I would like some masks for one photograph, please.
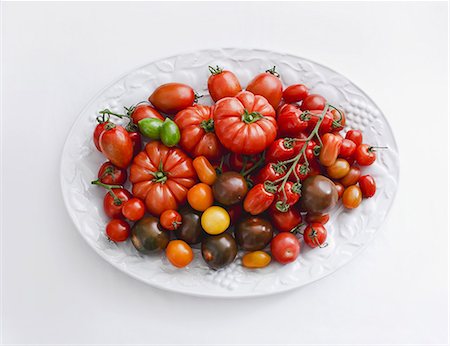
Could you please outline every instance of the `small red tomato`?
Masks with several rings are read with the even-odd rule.
[[[286,264],[294,261],[298,256],[300,252],[300,243],[296,236],[291,233],[287,232],[282,232],[275,236],[272,240],[270,245],[273,258],[278,262],[282,264]]]
[[[362,144],[363,137],[362,136],[362,132],[358,130],[349,130],[346,134],[345,138],[350,140],[356,144],[356,146],[358,146]]]
[[[160,86],[150,95],[149,100],[156,109],[164,113],[171,114],[175,114],[180,111],[190,106],[192,106],[195,100],[195,93],[193,89],[189,86],[184,84],[178,83],[168,83]]]
[[[279,138],[272,143],[266,151],[265,158],[266,162],[275,162],[273,163],[284,161],[293,158],[300,149],[298,149],[296,144],[301,142],[296,142],[294,138]]]
[[[124,203],[129,200],[132,196],[130,192],[124,189],[120,188],[114,188],[105,195],[103,204],[105,213],[108,217],[113,218],[123,218],[122,209]]]
[[[279,75],[275,70],[275,65],[273,68],[263,73],[257,75],[247,86],[246,90],[256,95],[260,95],[267,99],[268,102],[272,105],[274,109],[277,109],[282,97],[282,84],[280,80]]]
[[[311,213],[307,213],[305,220],[308,224],[317,223],[324,225],[325,224],[328,222],[330,217],[329,214]]]
[[[289,104],[284,104],[277,112],[277,117],[278,131],[280,136],[289,136],[293,137],[297,136],[301,132],[306,131],[309,125],[308,121],[309,117],[308,115],[301,111],[297,105]]]
[[[303,100],[301,106],[301,110],[322,110],[324,109],[326,104],[326,100],[323,96],[316,94],[310,94]]]
[[[308,95],[308,89],[305,85],[301,84],[295,84],[286,88],[283,92],[283,98],[286,103],[293,103],[301,101],[305,99]]]
[[[296,182],[298,177],[301,182],[310,176],[318,175],[322,173],[322,169],[320,165],[316,159],[311,159],[313,160],[309,160],[309,165],[305,164],[304,160],[300,160],[300,162],[294,167],[295,175],[293,172],[289,178],[291,181]]]
[[[376,191],[376,184],[374,178],[370,175],[366,175],[359,178],[359,185],[363,196],[364,198],[368,198],[373,197]]]
[[[338,193],[338,199],[340,199],[341,198],[343,194],[345,189],[344,185],[339,182],[334,182],[336,189]]]
[[[133,150],[133,157],[137,155],[142,149],[142,141],[141,134],[137,132],[128,132],[129,134],[129,136],[132,142]]]
[[[358,164],[362,166],[366,166],[370,165],[374,163],[376,159],[375,147],[367,145],[368,144],[361,144],[356,148],[355,153],[355,159]]]
[[[141,200],[137,198],[132,198],[124,203],[123,202],[122,213],[124,217],[131,221],[137,221],[141,219],[144,215],[145,213],[145,205],[142,200]]]
[[[286,173],[287,168],[282,165],[281,165],[274,163],[268,163],[260,170],[255,179],[255,183],[263,183],[266,181],[274,181],[283,177]]]
[[[122,242],[128,239],[128,238],[130,234],[130,228],[129,224],[125,221],[120,219],[113,219],[107,224],[106,229],[106,233],[109,239],[115,242]]]
[[[126,168],[131,162],[133,155],[133,144],[129,135],[129,134],[122,126],[113,124],[114,123],[108,123],[99,138],[99,143],[102,153],[116,166],[120,168]]]
[[[98,172],[98,177],[100,181],[105,184],[112,185],[123,185],[127,178],[127,172],[125,169],[121,169],[115,166],[109,161],[103,163],[100,168]]]
[[[99,123],[96,127],[93,134],[93,140],[96,147],[100,152],[101,150],[99,140],[100,135],[102,134],[105,129],[105,128],[109,122],[101,122],[103,123]]]
[[[289,210],[285,212],[279,211],[276,207],[272,206],[269,210],[270,219],[274,227],[280,232],[289,232],[299,227],[302,223],[302,217],[300,213],[297,209],[293,208],[289,208]]]
[[[155,118],[164,121],[164,117],[153,107],[149,104],[139,104],[135,107],[131,109],[131,118],[133,122],[133,123],[137,125],[140,120],[147,118]]]
[[[343,139],[342,142],[339,153],[339,157],[343,158],[347,160],[352,159],[355,152],[357,146],[356,145],[354,142],[348,139]]]
[[[175,230],[179,228],[181,226],[182,222],[182,217],[176,210],[168,209],[170,210],[166,210],[161,214],[160,219],[160,223],[163,228],[167,230]]]
[[[325,228],[322,223],[312,223],[306,227],[303,233],[305,243],[312,248],[321,247],[327,246],[325,244],[325,243],[327,236],[327,232]]]
[[[237,95],[242,89],[238,79],[235,74],[230,71],[224,70],[218,66],[215,68],[209,65],[209,71],[211,72],[211,76],[208,79],[208,89],[212,99],[215,102],[225,97],[233,97]]]
[[[333,132],[337,132],[341,131],[345,127],[346,121],[345,113],[341,110],[334,108],[329,112],[332,114],[333,118],[332,130]]]
[[[244,210],[252,215],[257,215],[263,212],[269,208],[275,198],[276,187],[270,184],[265,183],[261,183],[256,185],[251,189],[248,192],[244,200]]]
[[[308,131],[313,131],[322,114],[322,110],[311,110],[309,111],[305,111],[306,115],[305,114],[305,119],[309,119],[308,122]],[[319,127],[319,134],[322,135],[326,133],[332,132],[333,128],[333,115],[329,112],[327,112],[324,116],[322,121]]]
[[[280,185],[277,192],[275,200],[275,204],[278,210],[283,211],[287,211],[290,207],[298,202],[301,195],[301,184],[292,182],[291,181],[287,181],[284,188]]]
[[[361,175],[361,171],[359,167],[354,165],[350,167],[350,170],[347,174],[347,175],[340,179],[340,183],[345,187],[356,184],[358,181]]]

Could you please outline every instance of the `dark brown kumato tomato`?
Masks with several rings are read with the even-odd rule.
[[[274,231],[271,223],[265,219],[258,217],[250,217],[243,220],[237,224],[235,230],[235,234],[236,240],[238,244],[242,249],[250,251],[260,250],[267,246],[270,242],[273,236]]]
[[[310,176],[303,182],[300,202],[303,209],[308,212],[315,213],[325,213],[335,205],[338,199],[338,193],[335,184],[329,179],[322,175]]]
[[[222,234],[211,236],[207,236],[202,242],[201,249],[203,258],[209,267],[216,270],[221,268],[233,262],[237,254],[237,245],[235,240],[231,234],[227,233],[222,233]]]
[[[191,209],[184,209],[179,212],[182,218],[182,224],[175,231],[175,236],[179,239],[184,241],[189,244],[195,244],[199,243],[206,234],[203,230],[201,226],[201,218],[200,213],[196,212]]]
[[[229,206],[238,203],[243,200],[248,191],[248,187],[247,183],[243,177],[239,173],[230,171],[231,172],[226,172],[218,176],[215,182],[212,187],[213,194],[216,201],[224,205]]]
[[[163,230],[159,224],[158,219],[152,216],[148,216],[143,218],[139,221],[135,223],[131,230],[131,240],[135,248],[139,251],[147,254],[157,252],[165,249],[169,243],[170,237],[169,232]]]

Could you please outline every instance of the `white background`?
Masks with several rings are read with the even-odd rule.
[[[4,3],[2,18],[3,33],[2,172],[2,342],[7,343],[184,343],[203,344],[226,343],[359,343],[447,343],[448,307],[447,162],[448,114],[447,75],[447,3],[185,3],[181,4],[135,3]],[[401,162],[400,187],[391,213],[373,242],[363,254],[333,275],[290,293],[263,298],[234,300],[204,299],[164,292],[130,278],[104,261],[87,246],[72,224],[64,207],[59,185],[59,165],[62,146],[70,127],[83,107],[100,89],[127,71],[158,58],[196,49],[218,47],[256,47],[292,53],[320,62],[344,74],[369,94],[388,117],[399,145]]]

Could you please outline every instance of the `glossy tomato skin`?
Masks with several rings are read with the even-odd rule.
[[[143,218],[134,224],[131,230],[131,240],[134,247],[140,252],[146,254],[150,254],[162,251],[166,248],[169,242],[170,238],[169,232],[163,230],[160,225],[157,218],[152,216],[148,216]]]
[[[133,108],[133,109],[131,113],[131,118],[134,124],[138,124],[140,120],[148,118],[153,118],[158,119],[162,121],[164,121],[164,117],[153,107],[149,104],[140,104]]]
[[[106,233],[109,239],[115,242],[122,242],[128,239],[128,238],[130,234],[130,228],[129,224],[125,221],[120,219],[113,219],[107,224],[106,229]]]
[[[359,178],[359,184],[362,194],[363,198],[370,198],[374,196],[376,191],[376,184],[374,178],[370,175],[366,175]]]
[[[339,132],[345,127],[346,123],[346,119],[345,114],[342,110],[333,108],[330,112],[331,113],[333,118],[332,131],[337,134]]]
[[[305,114],[303,113],[297,105],[290,104],[286,104],[281,107],[277,113],[277,121],[279,128],[279,132],[281,136],[295,137],[308,129],[308,121]]]
[[[301,148],[294,138],[279,138],[270,145],[266,151],[265,158],[266,162],[272,162],[274,163],[284,161],[292,158],[298,153]]]
[[[219,206],[211,206],[202,213],[201,219],[201,223],[202,227],[205,231],[207,233],[211,235],[216,235],[224,232],[229,226],[231,222],[230,217],[227,211],[223,208]]]
[[[247,194],[244,201],[244,210],[252,215],[257,215],[267,210],[275,199],[274,191],[275,193],[276,188],[271,186],[267,186],[267,184],[260,183],[255,185]]]
[[[112,185],[123,185],[127,178],[127,172],[125,169],[121,169],[115,166],[109,161],[103,163],[100,168],[98,172],[98,177],[100,181],[105,184]]]
[[[300,243],[298,239],[292,233],[288,232],[282,232],[277,235],[272,239],[271,244],[271,252],[274,259],[278,262],[282,264],[286,264],[294,261],[298,256],[300,252]]]
[[[271,260],[271,258],[269,254],[263,251],[258,250],[258,251],[249,252],[242,257],[242,263],[244,267],[249,268],[261,268],[265,267],[270,264]]]
[[[128,132],[120,125],[116,125],[109,123],[105,128],[99,138],[99,143],[102,153],[116,166],[120,168],[126,168],[130,164],[133,157],[133,144]]]
[[[355,159],[358,164],[362,166],[368,166],[374,163],[376,159],[376,154],[374,148],[366,144],[362,144],[358,146],[357,147],[355,151]]]
[[[116,218],[120,219],[123,218],[122,210],[123,204],[127,201],[133,197],[127,190],[120,188],[115,188],[110,192],[106,193],[103,204],[104,210],[106,215],[111,218]],[[116,200],[112,195],[112,193],[118,198]]]
[[[214,201],[213,193],[211,187],[204,183],[198,183],[189,189],[187,196],[188,201],[190,206],[194,209],[198,211],[203,211],[213,205]]]
[[[133,157],[137,155],[142,149],[142,141],[141,134],[137,132],[128,132],[130,138],[132,142],[133,150]]]
[[[315,213],[325,213],[335,206],[338,200],[338,194],[334,183],[326,177],[321,175],[315,175],[307,178],[302,184],[302,196],[300,204],[304,211]]]
[[[255,95],[247,91],[242,91],[235,97],[222,99],[214,106],[214,121],[216,133],[221,142],[228,150],[241,154],[252,155],[260,153],[270,145],[275,140],[277,133],[277,123],[275,119],[275,109],[261,96]]]
[[[290,181],[287,181],[283,189],[279,189],[277,193],[275,198],[276,202],[282,202],[288,205],[288,206],[292,206],[298,202],[301,195],[301,190],[299,186],[300,185]],[[285,193],[284,195],[283,191],[284,189]]]
[[[310,94],[303,100],[301,106],[301,110],[320,110],[320,111],[324,109],[326,104],[326,100],[323,96],[316,94]]]
[[[312,248],[320,247],[324,247],[325,242],[327,237],[327,232],[325,228],[322,223],[313,223],[308,225],[305,229],[303,233],[305,243]]]
[[[210,65],[210,70],[211,74],[208,80],[208,89],[212,99],[216,102],[221,99],[227,97],[233,97],[237,95],[242,89],[242,88],[238,79],[234,73],[230,71],[220,69],[219,67],[213,69]]]
[[[346,134],[345,138],[350,140],[356,144],[356,146],[358,146],[362,144],[363,136],[362,137],[362,132],[358,130],[349,130]]]
[[[298,102],[303,100],[307,97],[309,93],[308,89],[305,85],[301,84],[295,84],[286,88],[283,92],[283,98],[286,103],[293,103]]]
[[[284,212],[279,211],[274,205],[269,210],[269,215],[273,226],[280,232],[289,232],[297,228],[302,222],[302,217],[299,211],[295,208],[289,208],[288,211]]]
[[[139,199],[137,198],[131,198],[123,204],[122,211],[123,216],[129,220],[132,221],[137,221],[141,219],[145,214],[145,206],[143,202]]]
[[[322,121],[319,127],[319,134],[322,135],[331,132],[333,129],[333,116],[330,112],[326,112],[324,116]],[[322,110],[311,110],[309,111],[308,111],[306,116],[309,120],[308,121],[308,131],[313,131],[322,114]]]
[[[327,133],[322,136],[322,141],[323,145],[320,151],[319,158],[320,163],[325,167],[333,165],[336,161],[339,154],[340,148],[342,144],[342,140],[336,135],[329,133]]]
[[[160,219],[160,223],[163,228],[170,231],[171,230],[177,230],[182,224],[182,216],[175,210],[166,210],[161,214]]]
[[[352,165],[347,175],[340,179],[340,183],[345,187],[356,184],[358,181],[361,175],[361,171],[359,167],[355,165]]]
[[[283,167],[279,167],[277,164],[273,163],[267,163],[258,173],[255,179],[255,183],[258,184],[262,184],[267,181],[274,181],[281,178],[286,175],[286,171]]]
[[[298,177],[300,181],[303,181],[308,178],[308,177],[317,175],[322,174],[322,169],[320,165],[316,159],[308,160],[309,164],[308,169],[307,171],[304,165],[304,160],[301,160],[294,168],[296,175],[293,172],[289,178],[291,181],[296,182]]]
[[[93,140],[95,145],[99,152],[101,150],[99,142],[100,135],[102,134],[108,124],[108,122],[102,122],[104,123],[99,123],[94,130],[93,136]]]
[[[324,225],[328,222],[330,217],[329,214],[313,213],[307,213],[305,219],[305,220],[308,224],[317,223]]]
[[[244,198],[248,191],[248,187],[247,183],[244,178],[240,174],[236,172],[230,171],[231,172],[226,172],[221,175],[219,175],[212,187],[214,197],[216,201],[226,206],[230,206],[237,203],[242,202]]]
[[[133,195],[145,201],[146,207],[151,214],[158,216],[164,211],[170,209],[176,209],[184,203],[185,203],[188,190],[195,184],[197,177],[191,160],[180,148],[168,148],[158,141],[154,141],[147,144],[144,150],[135,157],[130,169],[130,181],[133,185]]]
[[[259,217],[252,216],[242,220],[236,225],[234,232],[236,241],[241,248],[248,251],[252,251],[261,250],[269,244],[273,236],[274,232],[272,224],[267,220],[263,218]]]
[[[239,204],[235,204],[226,208],[229,214],[230,218],[230,224],[233,225],[242,217],[243,213],[243,206],[240,202]]]
[[[206,234],[202,228],[201,223],[201,217],[199,212],[194,211],[191,209],[185,208],[180,211],[182,222],[180,226],[175,231],[175,236],[179,239],[183,240],[189,244],[195,244],[199,243]]]
[[[350,164],[345,159],[339,158],[334,162],[334,163],[326,168],[328,177],[332,178],[333,179],[338,179],[342,178],[347,175],[350,170]]]
[[[194,157],[200,156],[204,156],[211,161],[218,161],[223,154],[224,150],[217,136],[216,136],[214,123],[212,117],[212,107],[204,105],[194,105],[183,110],[177,114],[174,120],[181,132],[181,138],[179,144],[181,148]]]
[[[231,234],[227,233],[223,233],[218,235],[205,237],[202,241],[201,248],[202,256],[205,261],[210,268],[217,270],[228,265],[233,262],[236,257],[237,253],[237,245],[235,240]]]
[[[360,188],[356,185],[352,185],[347,187],[344,191],[342,199],[342,203],[346,208],[351,209],[357,208],[360,204],[362,200],[362,193]]]
[[[348,139],[343,139],[339,153],[339,157],[341,157],[348,160],[349,159],[353,158],[356,148],[356,144],[352,141]]]
[[[195,100],[195,93],[193,89],[189,86],[185,84],[179,83],[168,83],[160,86],[150,95],[149,100],[154,107],[158,110],[164,113],[169,114],[175,114],[180,111],[190,106],[192,106]]]
[[[253,94],[262,96],[271,104],[273,108],[277,108],[282,98],[283,91],[282,84],[279,78],[279,77],[269,71],[269,70],[256,76],[247,86],[246,90],[253,93]]]
[[[215,181],[217,178],[217,173],[213,166],[205,156],[197,156],[193,161],[193,165],[196,172],[200,181],[208,185],[213,185]]]
[[[339,182],[334,182],[338,195],[338,199],[341,199],[344,191],[345,189],[344,185]]]
[[[187,266],[193,260],[194,256],[192,249],[187,243],[182,240],[173,240],[168,243],[166,250],[166,256],[171,264],[178,268],[182,268]]]

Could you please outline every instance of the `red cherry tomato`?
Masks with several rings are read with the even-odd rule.
[[[346,134],[345,138],[350,140],[356,144],[356,146],[358,146],[362,144],[363,137],[362,136],[362,132],[358,130],[349,130]]]
[[[316,159],[309,160],[309,165],[305,164],[303,159],[294,167],[295,175],[293,172],[289,178],[291,181],[296,182],[298,177],[300,181],[304,181],[307,177],[321,174],[322,173],[322,169],[320,165]]]
[[[333,119],[332,130],[333,132],[337,132],[342,131],[346,124],[346,119],[345,114],[342,110],[334,108],[329,112],[332,114]]]
[[[269,184],[260,183],[256,185],[251,189],[248,192],[245,198],[243,206],[245,211],[253,215],[257,215],[263,212],[269,208],[275,198],[276,187]]]
[[[212,99],[215,102],[225,97],[233,97],[237,95],[242,89],[238,79],[235,74],[229,71],[221,69],[218,65],[216,68],[209,66],[209,71],[211,72],[211,76],[208,79],[208,89]]]
[[[301,106],[301,110],[322,110],[324,109],[326,104],[326,100],[323,96],[316,94],[310,94],[303,100]]]
[[[331,132],[333,129],[333,115],[329,112],[327,112],[324,116],[324,117],[319,127],[319,134],[322,135]],[[305,115],[306,119],[310,119],[308,121],[308,131],[312,131],[314,129],[322,114],[322,110],[310,110]]]
[[[288,181],[282,189],[280,185],[275,198],[275,204],[278,210],[283,211],[287,211],[289,207],[297,203],[301,195],[301,185],[290,181]]]
[[[115,166],[109,161],[103,163],[100,168],[98,174],[99,181],[105,184],[112,185],[123,185],[127,178],[127,172],[125,169],[121,169]]]
[[[361,144],[356,148],[355,153],[355,159],[358,164],[362,166],[368,166],[374,163],[376,159],[376,157],[375,148],[366,144]]]
[[[361,177],[360,178],[358,182],[361,190],[363,198],[369,198],[373,197],[376,191],[376,184],[374,178],[370,175],[366,175]]]
[[[124,203],[123,202],[122,213],[124,217],[131,221],[137,221],[141,219],[144,215],[145,213],[145,206],[142,200],[141,200],[137,198],[132,198]]]
[[[292,233],[286,232],[281,232],[273,238],[270,245],[273,258],[278,262],[282,264],[286,264],[294,261],[298,256],[300,252],[300,243],[298,239]]]
[[[267,71],[256,76],[247,86],[246,90],[256,95],[261,95],[276,109],[281,101],[282,95],[282,84],[279,78],[279,74],[275,70],[275,65],[273,68]]]
[[[106,215],[111,218],[123,218],[122,210],[123,204],[127,201],[132,198],[132,195],[126,190],[122,188],[113,188],[110,192],[106,193],[103,204],[104,210]]]
[[[305,99],[308,95],[308,89],[305,85],[301,84],[295,84],[286,88],[283,92],[283,98],[286,103],[293,103],[301,101]]]
[[[327,232],[325,228],[322,223],[312,223],[306,227],[303,233],[305,243],[312,248],[321,247],[327,246],[325,244],[325,243],[327,236]]]
[[[143,103],[144,104],[139,104],[133,108],[131,110],[131,118],[133,122],[133,123],[137,125],[140,120],[147,118],[155,118],[164,121],[164,117],[154,108],[149,104]]]
[[[274,181],[282,177],[286,174],[286,168],[275,163],[268,163],[261,169],[254,180],[256,184],[260,183],[264,183],[266,181]]]
[[[99,142],[102,153],[116,166],[120,168],[126,168],[131,162],[133,155],[133,144],[128,132],[120,125],[116,125],[112,123],[108,123],[105,129],[102,133],[99,138]]]
[[[266,151],[265,158],[266,162],[279,162],[287,160],[292,158],[298,153],[301,148],[302,143],[297,141],[293,138],[279,138],[272,143]]]
[[[100,152],[101,150],[99,142],[100,135],[102,134],[109,122],[101,122],[103,123],[99,123],[96,127],[93,134],[93,140],[96,147]]]
[[[272,206],[269,210],[269,215],[273,226],[280,232],[289,232],[299,227],[302,223],[302,217],[300,213],[297,209],[293,208],[289,208],[289,210],[285,212],[279,211],[276,207]]]
[[[356,149],[356,144],[352,141],[348,139],[343,139],[342,142],[339,153],[339,157],[343,158],[347,160],[352,159]]]
[[[158,87],[154,92],[150,95],[149,100],[156,109],[164,113],[171,114],[175,114],[180,111],[190,106],[192,106],[195,100],[195,93],[193,89],[189,86],[184,84],[178,83],[168,83]]]
[[[120,219],[113,219],[107,224],[106,229],[106,233],[109,239],[115,242],[122,242],[128,239],[128,238],[130,234],[130,228],[129,224],[125,221]]]
[[[306,218],[305,216],[305,221],[309,224],[315,223],[319,223],[323,225],[327,223],[328,222],[330,217],[329,214],[310,213],[307,213]]]
[[[171,230],[175,230],[179,228],[181,226],[182,222],[182,217],[176,210],[170,209],[163,212],[160,217],[160,223],[163,228],[170,231]]]
[[[133,157],[137,155],[142,149],[142,141],[141,134],[137,132],[131,131],[133,132],[128,132],[129,134],[129,136],[132,142],[133,150]]]
[[[277,122],[279,129],[279,134],[282,136],[287,136],[296,137],[299,133],[307,130],[309,125],[308,119],[309,119],[308,115],[302,112],[297,105],[289,104],[285,104],[278,110],[277,115]]]

